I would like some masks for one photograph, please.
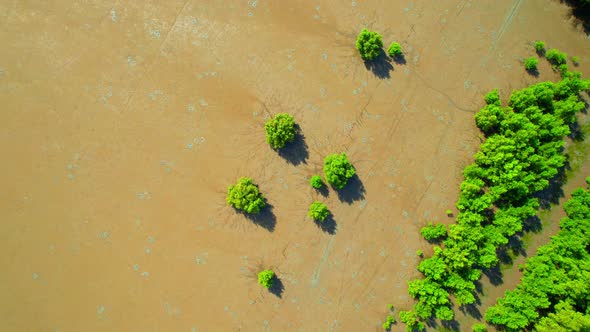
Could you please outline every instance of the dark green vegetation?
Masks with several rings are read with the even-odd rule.
[[[310,178],[310,184],[313,188],[318,189],[322,188],[324,186],[324,182],[323,181],[319,175],[315,175]]]
[[[286,113],[279,113],[272,119],[266,122],[265,126],[266,134],[266,139],[273,149],[279,149],[283,147],[288,143],[294,141],[296,133],[296,129],[294,120],[293,116]]]
[[[441,247],[435,246],[433,256],[422,261],[417,269],[423,273],[425,278],[409,281],[408,293],[417,301],[412,311],[400,312],[400,320],[408,323],[408,330],[422,329],[421,320],[428,320],[434,316],[442,320],[454,319],[450,299],[451,293],[459,307],[476,302],[474,282],[480,278],[483,269],[494,267],[500,262],[495,251],[509,243],[508,239],[523,230],[523,222],[537,213],[539,202],[534,194],[547,188],[550,182],[564,165],[567,158],[563,155],[564,137],[570,133],[569,125],[575,121],[575,115],[585,107],[579,98],[579,92],[589,89],[590,82],[582,80],[579,73],[567,72],[559,83],[543,82],[512,93],[507,106],[502,106],[497,89],[485,96],[486,106],[475,115],[476,123],[485,135],[486,139],[474,157],[475,162],[464,169],[464,180],[461,185],[459,198],[456,205],[459,211],[456,224],[450,226],[448,237]]]
[[[544,53],[545,51],[545,42],[541,41],[536,41],[534,45],[536,52],[540,55]]]
[[[342,189],[347,183],[349,179],[353,177],[356,173],[354,166],[349,162],[345,153],[340,154],[333,154],[326,157],[324,161],[324,172],[326,181],[337,189]]]
[[[363,59],[369,61],[373,60],[378,57],[381,51],[383,46],[382,37],[378,32],[370,31],[364,28],[357,37],[356,46],[360,54]]]
[[[330,213],[327,207],[324,203],[317,201],[316,201],[310,205],[309,209],[308,214],[313,220],[318,221],[323,221],[328,217]]]
[[[269,269],[262,271],[258,273],[258,283],[268,289],[272,286],[274,281],[275,275],[274,271],[273,271]]]
[[[427,226],[423,227],[421,230],[421,234],[426,240],[431,241],[437,241],[447,237],[447,230],[444,224],[436,224],[436,225],[431,222],[429,222]]]
[[[237,184],[229,186],[226,198],[227,204],[238,210],[240,210],[250,214],[256,214],[267,205],[263,196],[260,192],[257,185],[253,183],[252,178],[243,177],[238,180]]]
[[[497,300],[497,304],[489,308],[485,315],[487,321],[500,327],[516,330],[528,330],[533,326],[538,331],[590,331],[590,191],[579,188],[572,193],[572,198],[563,205],[567,216],[561,220],[559,233],[551,238],[549,243],[539,248],[536,255],[527,259],[521,283],[513,290],[507,291],[503,297]]]
[[[525,59],[525,69],[528,71],[534,71],[537,69],[538,61],[536,58],[532,57]]]
[[[389,55],[391,58],[395,58],[401,56],[403,53],[402,49],[400,44],[396,42],[392,42],[387,51]]]

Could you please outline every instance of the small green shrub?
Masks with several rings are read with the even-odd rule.
[[[525,69],[528,71],[533,71],[537,69],[538,60],[536,58],[532,57],[525,59]]]
[[[316,201],[310,205],[309,209],[308,214],[313,220],[318,221],[323,221],[329,216],[330,212],[325,204],[321,202],[317,201]]]
[[[273,149],[279,149],[283,147],[288,143],[294,141],[296,133],[296,129],[294,120],[293,116],[286,113],[278,113],[274,118],[267,121],[265,125],[266,135],[266,139]]]
[[[487,328],[485,324],[481,323],[477,323],[472,326],[472,328],[473,332],[487,332]]]
[[[369,61],[373,60],[378,57],[380,53],[383,46],[382,37],[378,32],[370,31],[364,28],[357,37],[356,46],[362,58]]]
[[[396,42],[392,42],[387,51],[389,55],[391,58],[395,58],[401,56],[403,53],[402,49],[400,44]]]
[[[319,175],[315,175],[310,178],[310,184],[313,188],[318,189],[322,188],[324,184],[324,183],[320,176]]]
[[[447,235],[447,230],[444,224],[437,224],[435,225],[431,222],[429,222],[427,226],[423,227],[420,232],[425,239],[429,241],[439,240],[445,238]]]
[[[399,316],[401,322],[405,324],[406,324],[406,330],[410,332],[416,330],[420,331],[424,330],[425,326],[424,325],[421,321],[419,321],[417,316],[415,312],[411,311],[400,311]]]
[[[534,45],[535,49],[538,54],[540,54],[544,53],[545,49],[545,43],[542,41],[536,41]]]
[[[266,206],[265,198],[260,192],[258,187],[251,178],[243,177],[238,180],[237,184],[229,186],[226,198],[227,204],[237,209],[250,214],[256,214],[263,208]]]
[[[560,73],[562,77],[565,77],[568,72],[569,72],[568,65],[566,64],[562,64],[557,67],[557,68]]]
[[[448,208],[445,212],[448,217],[452,217],[453,215],[453,211],[449,209]]]
[[[422,250],[417,250],[416,253],[417,256],[422,257],[424,256],[424,254]]]
[[[258,283],[268,289],[268,288],[272,287],[274,281],[275,275],[274,271],[270,270],[269,268],[258,273]]]
[[[393,304],[388,304],[388,307],[389,311],[393,312],[394,311],[394,307]]]
[[[496,105],[500,106],[501,104],[499,93],[498,89],[495,89],[486,94],[484,98],[487,105]],[[446,210],[449,211],[451,210]]]
[[[395,317],[391,315],[388,315],[385,322],[382,325],[383,329],[387,331],[390,331],[391,327],[396,321]]]
[[[356,173],[354,166],[349,162],[345,153],[340,154],[333,154],[326,157],[324,161],[324,172],[326,181],[336,188],[341,189],[346,185],[349,179],[353,177]]]
[[[587,176],[585,180],[586,182],[590,187],[590,176],[588,178]]]
[[[547,51],[546,56],[547,60],[552,64],[555,66],[562,65],[560,64],[565,64],[567,60],[567,54],[563,53],[556,49],[551,49]]]
[[[580,62],[580,61],[579,57],[575,56],[572,56],[571,59],[572,63],[576,66],[578,66]]]

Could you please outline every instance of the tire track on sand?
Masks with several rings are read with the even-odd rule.
[[[503,23],[499,30],[497,35],[495,39],[492,44],[491,50],[494,51],[496,48],[499,41],[512,22],[518,11],[521,5],[524,0],[518,0],[514,1],[513,5],[508,14],[505,18]]]

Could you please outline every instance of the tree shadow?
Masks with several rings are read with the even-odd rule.
[[[479,309],[479,304],[467,304],[469,305],[464,305],[460,307],[460,310],[464,313],[478,320],[480,320],[484,317]],[[480,301],[477,302],[481,303]]]
[[[278,150],[278,154],[283,158],[289,162],[294,165],[298,165],[302,163],[306,164],[308,159],[309,155],[308,147],[305,141],[305,137],[302,133],[300,128],[298,124],[296,124],[296,133],[295,140],[289,143],[282,148]]]
[[[351,204],[356,201],[364,199],[365,189],[363,183],[356,173],[352,178],[350,178],[344,188],[337,190],[338,197],[340,201],[346,203]]]
[[[337,225],[334,219],[332,214],[330,213],[323,221],[313,220],[316,225],[323,231],[331,235],[333,235],[336,233]]]
[[[537,233],[541,231],[542,229],[542,223],[540,218],[536,215],[524,219],[523,224],[523,231],[526,232],[530,232]]]
[[[318,188],[314,188],[316,192],[317,192],[323,196],[326,197],[329,195],[329,191],[327,186],[325,185],[321,186],[323,187]]]
[[[573,22],[574,24],[581,23],[586,34],[590,34],[590,4],[585,4],[579,0],[561,0],[561,2],[566,4],[571,7],[571,15],[577,19],[577,22]]]
[[[569,167],[569,164],[566,160],[566,164],[562,167],[558,169],[558,173],[551,179],[549,180],[549,184],[547,188],[543,190],[536,192],[534,195],[538,200],[540,207],[544,209],[550,210],[552,204],[554,205],[559,204],[559,199],[565,197],[565,193],[563,191],[562,186],[565,182],[567,180],[566,171]]]
[[[535,77],[536,78],[540,77],[539,76],[539,72],[537,68],[535,67],[536,68],[529,69],[525,69],[528,74]]]
[[[503,284],[503,276],[501,271],[499,265],[497,265],[490,268],[488,268],[482,269],[483,274],[487,277],[492,285],[497,286]]]
[[[255,224],[264,228],[270,232],[274,231],[276,223],[276,217],[273,212],[273,206],[268,203],[258,214],[249,214],[244,212],[240,210],[235,210],[244,216]]]
[[[441,324],[444,328],[449,329],[452,331],[460,331],[460,323],[455,319],[453,319],[449,321],[441,321]]]
[[[284,290],[284,285],[280,278],[275,274],[271,287],[268,289],[270,293],[271,293],[279,298],[282,298],[282,294]]]
[[[575,121],[569,125],[570,130],[570,134],[567,136],[571,139],[576,142],[579,142],[584,140],[585,139],[585,135],[582,129],[577,121]],[[587,110],[587,107],[583,108]]]
[[[390,78],[390,72],[394,69],[390,59],[382,49],[378,57],[372,60],[365,60],[364,63],[367,69],[372,71],[375,76],[380,79],[385,79]]]
[[[403,65],[407,64],[407,62],[404,54],[400,54],[402,55],[395,56],[393,59],[394,62],[399,65]]]

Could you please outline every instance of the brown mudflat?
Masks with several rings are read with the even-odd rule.
[[[454,205],[463,168],[480,145],[472,115],[482,106],[482,95],[495,87],[505,94],[538,81],[558,78],[545,61],[540,61],[538,78],[525,73],[520,59],[535,55],[530,42],[539,39],[581,59],[580,71],[588,68],[590,45],[558,1],[319,1],[170,1],[147,3],[141,1],[41,2],[3,1],[0,5],[0,77],[2,182],[0,237],[0,318],[5,331],[379,331],[391,302],[397,310],[410,308],[412,301],[407,294],[407,281],[418,275],[416,249],[429,253],[428,245],[420,238],[419,229],[429,220],[452,222],[443,212]],[[273,207],[256,224],[225,206],[225,188],[242,176],[252,176]],[[320,173],[324,156],[345,151],[358,170],[358,178],[339,194],[330,188],[327,198],[311,189],[307,178]],[[371,69],[363,64],[354,45],[357,33],[365,26],[382,33],[385,44],[400,42],[406,54],[403,61],[389,62],[379,59]],[[266,144],[263,125],[268,116],[280,112],[293,113],[305,136],[279,155]],[[326,202],[333,214],[333,224],[321,230],[307,216],[307,206],[317,199]],[[284,289],[275,295],[257,285],[256,273],[261,267],[275,267]]]

